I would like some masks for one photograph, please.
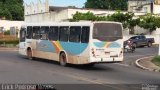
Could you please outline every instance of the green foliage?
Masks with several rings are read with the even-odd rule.
[[[159,25],[160,21],[159,22],[160,18],[152,15],[153,14],[148,14],[145,16],[140,17],[140,21],[139,26],[145,29],[149,30],[150,33],[155,30],[156,30],[156,28],[160,27],[160,23]]]
[[[155,56],[152,61],[155,65],[160,66],[160,56]]]
[[[125,28],[129,27],[130,23],[131,22],[134,15],[133,13],[124,13],[126,14],[119,12],[121,11],[117,11],[117,12],[109,16],[108,15],[108,20],[111,21],[121,22],[122,23],[124,28]]]
[[[5,17],[5,19],[10,20],[24,20],[24,14],[23,16],[24,13],[23,0],[0,0],[0,17]]]
[[[11,41],[4,40],[0,40],[0,44],[12,44],[17,45],[19,42],[19,40],[9,40]]]
[[[10,35],[10,30],[8,30],[4,32],[4,35]]]
[[[130,32],[130,34],[134,34],[134,27],[138,25],[139,26],[148,30],[151,32],[155,30],[157,29],[155,28],[160,28],[160,17],[153,16],[152,14],[148,14],[145,16],[139,17],[141,18],[133,19],[134,15],[134,13],[123,13],[119,11],[117,11],[117,12],[111,15],[105,16],[97,16],[90,12],[85,13],[75,12],[77,13],[73,15],[73,19],[69,20],[72,21],[88,20],[91,21],[111,21],[120,22],[122,23],[124,28],[129,28]]]
[[[72,21],[78,21],[82,20],[97,21],[110,21],[121,22],[122,23],[124,28],[128,27],[128,23],[130,20],[130,23],[134,15],[133,13],[128,13],[124,14],[119,11],[117,11],[117,12],[109,16],[97,16],[90,12],[85,13],[75,12],[77,13],[73,15],[73,19],[69,20]]]
[[[160,17],[156,17],[155,22],[155,23],[158,29],[159,27],[160,29]]]
[[[88,20],[95,21],[96,20],[96,16],[92,13],[91,12],[83,13],[76,12],[75,16],[74,14],[73,17],[72,21],[77,21],[84,20]]]
[[[127,10],[127,0],[87,0],[87,2],[85,4],[85,8],[90,8],[99,9],[103,9],[116,10]]]
[[[134,31],[135,31],[134,28],[135,26],[139,25],[140,19],[138,18],[136,19],[132,19],[128,20],[128,26],[130,35],[131,34],[135,34]]]

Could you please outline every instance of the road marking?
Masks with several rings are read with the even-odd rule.
[[[0,49],[0,51],[19,51],[16,49]]]
[[[118,63],[114,63],[114,64],[122,66],[129,67],[129,65],[125,64]]]
[[[129,57],[134,57],[143,56],[141,57],[146,56],[153,56],[157,54],[147,54],[145,55],[138,55],[128,56],[123,56],[128,58]]]
[[[70,74],[66,72],[62,72],[58,71],[57,70],[53,72],[54,71],[51,71],[47,70],[51,73],[58,74],[72,78],[84,81],[89,82],[91,83],[100,85],[109,87],[115,89],[120,90],[124,90],[117,87],[109,85],[105,85],[108,84],[112,84],[108,82],[103,82],[103,81],[96,79],[98,80],[93,80],[85,77],[79,76],[81,75],[76,75]]]

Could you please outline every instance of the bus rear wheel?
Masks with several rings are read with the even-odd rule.
[[[31,49],[28,49],[27,51],[27,55],[28,59],[33,60],[33,55]]]
[[[67,58],[65,53],[61,53],[60,56],[60,60],[59,61],[61,66],[67,66]]]

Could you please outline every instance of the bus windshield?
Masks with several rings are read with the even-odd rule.
[[[121,24],[113,23],[96,23],[94,24],[93,33],[93,39],[97,39],[101,41],[106,41],[107,42],[111,41],[115,41],[119,39],[122,39],[122,25]]]

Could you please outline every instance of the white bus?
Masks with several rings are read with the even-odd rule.
[[[22,27],[20,31],[20,38],[19,53],[28,57],[29,59],[38,58],[53,60],[60,62],[61,63],[59,64],[64,66],[68,64],[84,64],[93,65],[96,63],[107,63],[111,62],[113,63],[122,62],[123,60],[123,37],[122,32],[123,28],[121,23],[115,22],[104,22],[100,21],[102,22],[62,22],[42,23],[25,23]]]

